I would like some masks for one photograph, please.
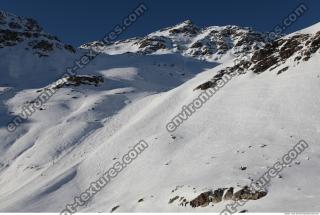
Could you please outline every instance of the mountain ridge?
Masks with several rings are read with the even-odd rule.
[[[96,41],[82,45],[80,48],[91,49],[102,52],[109,54],[117,54],[130,52],[143,54],[170,53],[180,53],[185,56],[194,57],[201,60],[218,61],[226,55],[242,56],[248,54],[255,49],[261,48],[267,43],[271,41],[266,33],[255,32],[251,28],[232,25],[222,26],[211,26],[203,28],[200,28],[193,24],[191,20],[187,20],[182,23],[153,32],[141,38],[134,37],[134,38],[114,42],[113,44],[105,46],[102,42]]]

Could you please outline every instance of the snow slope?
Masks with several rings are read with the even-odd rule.
[[[39,88],[42,89],[52,82],[33,87],[20,85],[22,89],[1,94],[0,161],[0,212],[60,212],[78,195],[85,190],[138,142],[143,138],[150,146],[85,205],[77,209],[81,212],[109,212],[113,209],[118,212],[220,212],[230,201],[224,201],[203,207],[180,206],[178,201],[169,204],[169,200],[176,196],[183,197],[190,201],[201,193],[212,189],[234,187],[238,189],[257,179],[296,144],[300,139],[304,139],[310,146],[299,158],[282,172],[281,176],[273,179],[267,188],[268,194],[261,199],[249,201],[242,209],[255,212],[319,211],[318,200],[320,195],[318,166],[320,162],[320,148],[319,143],[320,123],[319,106],[320,74],[318,70],[320,63],[318,49],[307,61],[295,62],[293,56],[284,60],[283,65],[291,65],[286,71],[280,74],[275,70],[255,73],[250,67],[245,73],[233,78],[187,120],[172,133],[166,131],[166,124],[181,111],[183,106],[193,101],[201,92],[195,88],[218,74],[220,70],[233,65],[232,59],[225,60],[223,64],[204,62],[175,53],[165,53],[154,55],[142,55],[131,53],[111,55],[101,54],[88,66],[79,73],[85,75],[101,75],[105,81],[97,86],[86,85],[63,87],[45,104],[14,132],[10,133],[5,128],[7,121],[12,116],[19,113],[23,104],[37,97]],[[311,33],[315,35],[320,29],[314,27]]]

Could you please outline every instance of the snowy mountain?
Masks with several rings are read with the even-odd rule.
[[[75,51],[73,47],[69,45],[63,43],[55,36],[53,36],[43,31],[43,30],[36,21],[30,18],[26,18],[15,15],[4,11],[0,11],[1,36],[1,48],[11,46],[15,46],[24,41],[29,42],[27,47],[25,47],[26,50],[33,49],[35,54],[36,54],[40,57],[48,56],[46,55],[51,52],[55,49],[64,49],[74,53]]]
[[[1,72],[1,77],[0,84],[4,84],[18,87],[19,86],[38,86],[38,87],[57,77],[58,74],[62,74],[62,72],[58,71],[63,65],[66,67],[68,62],[70,62],[76,51],[72,46],[61,42],[58,38],[43,31],[43,30],[35,20],[18,16],[4,11],[0,11],[0,54],[1,60],[0,64]],[[59,65],[55,63],[59,61]]]
[[[200,28],[195,25],[189,20],[183,22],[183,23],[154,32],[142,38],[134,38],[121,41],[117,41],[109,45],[104,45],[102,42],[96,41],[82,45],[81,48],[91,49],[109,54],[120,54],[130,52],[135,53],[150,54],[177,53],[199,59],[218,62],[226,58],[232,58],[246,55],[257,49],[262,47],[270,41],[266,33],[256,32],[249,28],[234,26],[213,26],[204,28]]]
[[[237,207],[237,211],[260,212],[293,212],[319,211],[318,200],[320,196],[318,167],[320,162],[320,117],[319,112],[320,98],[318,94],[320,77],[320,23],[292,34],[267,42],[264,36],[249,29],[234,26],[198,28],[189,21],[150,34],[145,37],[119,41],[104,47],[104,51],[85,67],[63,84],[52,86],[62,73],[86,52],[102,44],[94,42],[74,51],[53,37],[48,38],[39,26],[29,29],[28,19],[8,14],[1,20],[1,41],[6,38],[0,51],[1,60],[0,107],[0,212],[60,212],[64,210],[82,212],[220,212],[237,200],[247,200],[245,205]],[[295,160],[283,166],[283,170],[262,190],[254,191],[248,187],[295,146],[302,139],[309,145]],[[27,107],[34,107],[36,111],[18,124],[12,133],[7,130],[7,125],[17,116],[25,114]],[[51,88],[55,88],[54,94],[37,108],[36,101],[42,93]],[[199,105],[195,105],[208,89],[216,89],[214,94]],[[33,47],[43,39],[52,45],[52,50]],[[93,196],[82,193],[101,183],[104,189],[96,189]],[[16,34],[22,39],[12,40],[6,36],[8,32],[25,32]],[[140,142],[148,144],[138,152],[132,153]],[[22,26],[18,30],[10,27],[12,21]],[[38,31],[39,36],[24,37],[29,30],[32,35]],[[132,156],[132,161],[126,162],[127,156]],[[88,199],[82,203],[79,197]],[[189,109],[190,103],[194,105],[193,110]]]

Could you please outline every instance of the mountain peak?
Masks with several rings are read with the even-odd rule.
[[[41,26],[39,25],[37,21],[31,18],[26,18],[18,16],[13,15],[15,14],[4,13],[0,13],[0,29],[3,30],[10,30],[18,32],[24,32],[26,31],[31,32],[35,32],[39,33],[43,30]]]
[[[193,25],[193,22],[192,21],[188,19],[188,20],[183,21],[182,24],[191,25]]]
[[[268,41],[264,38],[262,33],[256,32],[249,28],[232,25],[222,26],[212,26],[204,28],[200,28],[194,24],[191,20],[186,20],[181,23],[149,34],[142,38],[133,38],[122,41],[116,41],[115,43],[105,46],[103,52],[110,54],[119,54],[129,52],[145,54],[159,53],[161,52],[170,53],[179,53],[183,55],[192,57],[203,60],[214,61],[219,61],[229,53],[233,56],[245,55],[258,48],[265,45]],[[99,43],[92,42],[83,45],[80,47],[87,49],[94,49],[98,47]],[[104,46],[102,43],[99,48],[101,52],[101,45]]]
[[[190,35],[194,35],[198,33],[199,33],[200,29],[198,26],[194,25],[192,21],[190,20],[186,20],[181,23],[176,25],[175,26],[166,28],[165,30],[169,32],[169,34],[181,34]]]
[[[48,56],[48,53],[56,49],[64,49],[70,52],[74,53],[75,49],[71,46],[63,43],[55,36],[49,34],[43,31],[43,28],[39,25],[37,21],[31,18],[27,18],[20,16],[15,15],[2,10],[0,12],[0,48],[15,46],[22,43],[26,42],[25,47],[26,50],[34,50],[34,53],[38,55],[39,57]]]

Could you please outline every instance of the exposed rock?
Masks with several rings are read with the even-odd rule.
[[[270,56],[268,57],[263,60],[258,62],[257,64],[253,65],[252,70],[254,73],[259,74],[263,72],[272,66],[278,63],[278,59],[277,58],[273,56]]]
[[[278,75],[282,73],[287,70],[288,70],[289,67],[288,66],[281,69],[277,72],[277,76]]]
[[[70,45],[65,44],[60,41],[57,37],[44,32],[37,22],[33,19],[21,17],[10,13],[5,13],[1,11],[0,14],[0,48],[4,48],[10,46],[14,46],[26,41],[27,47],[23,48],[26,50],[33,50],[33,54],[37,55],[40,57],[49,56],[49,53],[56,49],[62,50],[64,48],[71,53],[75,53],[75,49]]]
[[[75,53],[76,51],[74,47],[70,45],[65,44],[64,47],[64,48],[70,52]]]
[[[187,201],[188,200],[182,197],[182,200],[180,197],[180,202],[179,206],[185,206],[190,203]]]
[[[315,36],[312,40],[311,44],[310,45],[310,51],[311,53],[315,53],[320,47],[320,31],[318,31]]]
[[[234,193],[234,188],[232,187],[228,188],[219,188],[213,191],[209,190],[211,191],[204,192],[197,196],[197,197],[190,201],[190,206],[193,207],[204,207],[208,205],[209,203],[213,203],[216,204],[224,200],[226,201],[229,200],[235,200],[233,201],[242,200],[256,200],[261,198],[267,195],[267,191],[259,191],[251,190],[247,185],[240,190]],[[169,203],[171,203],[180,197],[177,196],[172,199],[170,199]],[[187,200],[183,201],[187,203]]]
[[[234,188],[232,187],[230,187],[226,192],[223,198],[225,200],[231,200],[233,196],[233,194]]]
[[[104,81],[103,77],[101,76],[82,76],[78,75],[76,76],[71,76],[66,78],[66,82],[63,83],[58,85],[55,87],[56,89],[61,88],[65,86],[78,86],[83,84],[87,85],[91,85],[98,86],[99,83],[103,83]]]
[[[247,169],[247,167],[243,166],[241,166],[240,169],[241,170],[243,171]]]
[[[8,30],[4,30],[0,29],[0,47],[8,46],[12,46],[18,44],[16,43],[20,42],[24,40],[20,37],[19,38],[19,34],[16,32]]]
[[[190,205],[193,207],[206,206],[211,202],[211,198],[208,198],[213,195],[212,191],[208,191],[208,192],[201,193],[201,194],[191,201],[190,200]]]
[[[45,40],[40,40],[42,41],[36,42],[36,44],[31,48],[36,49],[38,49],[44,52],[49,52],[53,50],[53,44]]]
[[[223,194],[225,189],[224,188],[220,188],[216,190],[215,190],[212,196],[209,197],[211,201],[211,202],[216,203],[221,202],[222,200]]]
[[[313,53],[315,53],[320,47],[320,31],[313,37],[308,34],[298,34],[288,38],[282,38],[274,41],[263,48],[255,52],[254,53],[250,61],[254,64],[251,68],[253,72],[258,74],[265,71],[269,68],[271,70],[282,64],[289,58],[295,55],[294,61],[298,62],[303,58],[304,61],[307,61]]]
[[[226,79],[229,79],[235,75],[233,73],[233,75],[231,74],[237,70],[240,71],[242,71],[251,64],[247,62],[241,61],[240,63],[232,67],[227,67],[224,69],[218,71],[217,73],[211,80],[199,85],[193,90],[199,90],[197,89],[203,90],[207,90],[205,89],[216,87],[218,83],[218,81],[222,80],[224,76],[229,77]]]
[[[10,28],[15,29],[21,29],[22,28],[20,24],[15,22],[10,22],[9,25]]]
[[[165,38],[161,37],[155,37],[153,38],[145,38],[142,40],[136,43],[137,44],[139,45],[139,48],[143,49],[143,52],[147,53],[151,53],[157,51],[161,49],[165,49],[167,48],[165,44],[166,43]]]
[[[28,30],[30,31],[34,31],[38,32],[42,31],[42,29],[35,20],[31,18],[27,18],[26,21],[27,21],[25,25]]]
[[[206,82],[202,84],[201,84],[194,89],[195,90],[199,90],[197,89],[204,90],[205,90],[211,87],[214,87],[214,83],[212,81],[208,81]]]
[[[252,190],[247,186],[245,186],[245,187],[238,191],[234,193],[233,197],[232,199],[236,201],[239,200],[256,200],[261,198],[267,195],[267,192],[263,191],[256,191]]]
[[[320,45],[320,31],[316,33],[315,37],[314,37],[310,40],[308,42],[310,48],[308,50],[304,50],[302,53],[304,57],[303,60],[306,61],[310,59],[311,55],[315,53],[318,49],[319,51]]]
[[[293,55],[294,53],[303,48],[303,46],[301,42],[301,40],[306,39],[306,35],[297,35],[295,36],[294,36],[290,39],[285,42],[282,46],[279,51],[279,54],[281,58],[281,60],[283,60],[287,59]]]
[[[190,20],[188,20],[184,22],[178,27],[174,28],[170,30],[169,31],[170,34],[183,34],[181,33],[189,35],[197,34],[199,32],[199,28],[193,24]]]
[[[113,207],[110,212],[112,213],[113,212],[120,207],[120,205],[116,205],[118,206]]]
[[[203,43],[199,41],[198,41],[194,43],[189,47],[192,48],[199,48],[203,46]]]
[[[171,204],[172,203],[180,197],[178,196],[174,196],[176,197],[171,198],[168,203]]]

